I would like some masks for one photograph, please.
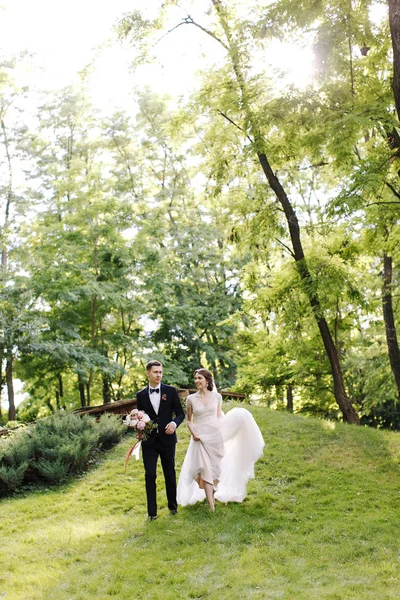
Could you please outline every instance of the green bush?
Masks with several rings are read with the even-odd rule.
[[[92,417],[60,412],[40,421],[30,429],[25,429],[4,440],[0,440],[0,495],[4,495],[12,492],[23,483],[39,481],[45,481],[49,483],[58,483],[69,475],[80,471],[86,467],[93,452],[96,448],[107,449],[120,440],[126,430],[119,416],[104,414],[97,423]]]
[[[35,435],[54,436],[63,438],[78,435],[87,430],[95,427],[96,423],[92,418],[86,415],[80,416],[74,413],[66,413],[61,410],[50,417],[42,419],[38,421],[35,430]]]
[[[64,461],[61,457],[54,460],[43,458],[38,460],[35,464],[37,470],[43,478],[51,482],[57,483],[62,481],[66,476],[68,472],[69,468],[69,463]]]
[[[87,416],[81,416],[74,414],[67,414],[60,412],[49,418],[39,421],[36,427],[34,439],[35,450],[32,465],[43,478],[50,482],[59,482],[69,473],[78,471],[85,467],[93,450],[97,447],[98,437],[96,423],[93,419]]]
[[[8,493],[14,491],[22,482],[29,465],[29,461],[27,461],[17,466],[12,466],[8,467],[4,465],[0,466],[0,492]]]
[[[11,437],[1,440],[0,447],[0,495],[14,491],[22,482],[29,466],[33,451],[33,441],[28,431],[24,430],[11,435]]]
[[[126,427],[123,423],[121,417],[113,414],[105,413],[101,416],[97,425],[98,439],[98,447],[104,449],[108,449],[118,442],[126,432]]]

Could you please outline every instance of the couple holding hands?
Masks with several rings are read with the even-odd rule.
[[[215,510],[214,497],[221,502],[233,501],[242,502],[246,495],[246,487],[248,479],[254,476],[254,463],[262,455],[264,443],[260,430],[250,412],[242,408],[233,408],[225,416],[222,410],[222,398],[214,385],[212,373],[206,369],[201,368],[195,371],[194,379],[197,391],[187,397],[187,424],[191,434],[190,442],[182,467],[177,487],[175,467],[176,428],[181,424],[185,416],[176,388],[162,383],[163,367],[159,361],[153,360],[146,365],[146,374],[150,384],[137,393],[137,409],[146,413],[157,426],[142,444],[147,500],[148,520],[157,519],[156,478],[158,457],[160,457],[165,480],[168,507],[172,515],[177,514],[178,504],[183,506],[193,504],[206,497],[211,511]]]

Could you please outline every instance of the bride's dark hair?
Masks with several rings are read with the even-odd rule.
[[[207,381],[207,388],[209,391],[213,391],[214,387],[213,376],[212,374],[209,370],[202,368],[195,370],[194,374],[199,374],[203,376]]]

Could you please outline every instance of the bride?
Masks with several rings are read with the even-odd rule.
[[[225,416],[222,410],[222,397],[216,390],[211,372],[202,368],[195,371],[195,384],[198,392],[187,397],[187,424],[191,434],[189,446],[182,466],[177,489],[178,504],[185,506],[207,498],[210,510],[214,511],[214,495],[217,500],[224,502],[233,501],[242,502],[246,495],[247,480],[254,477],[254,464],[263,453],[264,441],[260,431],[250,412],[242,408],[233,408]]]

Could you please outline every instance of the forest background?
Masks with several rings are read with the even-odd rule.
[[[106,48],[119,47],[129,54],[131,84],[127,84],[119,106],[111,111],[97,106],[91,90],[97,62],[103,60],[100,48],[67,86],[52,91],[38,86],[40,67],[29,52],[9,53],[3,46],[0,68],[0,196],[1,200],[0,393],[5,400],[0,419],[30,421],[55,411],[128,398],[143,384],[144,365],[151,356],[164,362],[167,382],[180,386],[191,386],[193,369],[201,365],[214,371],[218,386],[246,392],[254,402],[350,422],[400,429],[400,357],[396,329],[399,318],[400,92],[400,31],[398,2],[322,0],[154,2],[144,9],[137,1],[111,25],[113,34]],[[155,66],[158,61],[172,80],[179,94],[160,94]],[[200,59],[183,68],[176,58],[190,44]],[[14,380],[24,381],[25,400],[16,407]],[[279,67],[279,53],[288,57],[287,68]]]

